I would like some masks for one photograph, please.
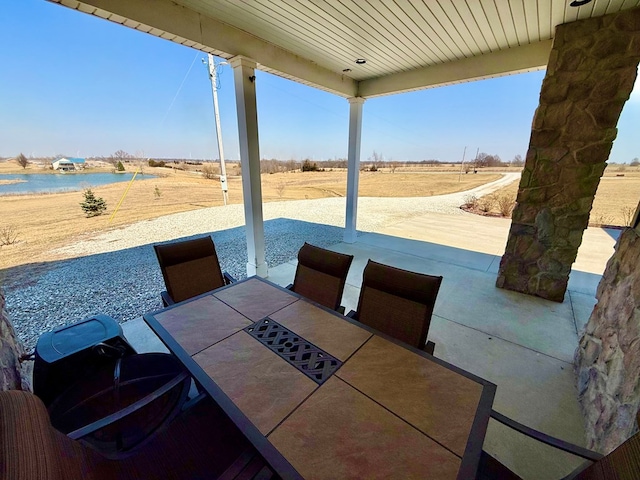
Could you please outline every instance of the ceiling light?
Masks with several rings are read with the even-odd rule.
[[[575,0],[568,4],[572,7],[579,7],[587,4],[591,2],[593,0]]]
[[[359,58],[355,60],[355,63],[359,65],[361,65],[366,64],[366,60],[361,58]]]

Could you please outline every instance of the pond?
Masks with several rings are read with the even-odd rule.
[[[68,173],[66,174],[0,174],[0,195],[28,194],[37,193],[46,193],[70,191],[78,191],[88,187],[94,187],[119,182],[126,182],[130,181],[133,175],[132,173],[118,174],[112,173]],[[146,179],[155,177],[152,175],[144,174],[137,174],[136,180]],[[4,183],[5,180],[16,183]]]

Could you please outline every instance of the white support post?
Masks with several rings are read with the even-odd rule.
[[[345,225],[344,240],[347,243],[355,243],[357,236],[356,230],[357,218],[357,208],[361,141],[362,119],[363,106],[365,99],[361,97],[352,97],[348,99],[350,105],[349,126],[348,161],[348,166]]]
[[[242,177],[248,261],[247,266],[247,276],[257,275],[265,278],[268,273],[265,257],[265,247],[260,168],[260,162],[255,79],[256,62],[247,58],[239,56],[233,58],[230,62],[234,71],[234,81],[236,97]]]

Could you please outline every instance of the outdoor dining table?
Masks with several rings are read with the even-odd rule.
[[[145,321],[189,370],[201,387],[218,403],[281,478],[329,479],[356,478],[394,478],[469,479],[475,477],[496,388],[494,384],[411,347],[258,277],[247,279],[144,316]]]

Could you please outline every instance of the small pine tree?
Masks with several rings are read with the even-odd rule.
[[[125,168],[121,161],[118,161],[116,168],[116,170],[120,172],[125,171]]]
[[[94,194],[90,188],[87,188],[83,193],[85,201],[80,203],[81,208],[85,213],[87,218],[101,215],[107,208],[105,200],[103,198],[99,197],[96,198]]]

